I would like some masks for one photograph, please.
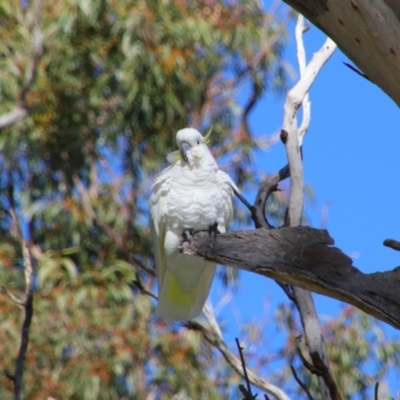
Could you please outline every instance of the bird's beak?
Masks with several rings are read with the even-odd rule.
[[[180,150],[182,157],[185,162],[188,162],[188,158],[187,153],[190,149],[191,147],[189,143],[184,141],[180,143]]]

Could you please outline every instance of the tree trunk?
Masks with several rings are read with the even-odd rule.
[[[334,40],[338,46],[367,77],[385,92],[400,106],[400,1],[394,0],[283,0],[289,5],[302,14]]]

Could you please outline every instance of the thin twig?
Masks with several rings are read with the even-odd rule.
[[[296,371],[292,364],[291,366],[290,364],[290,368],[294,377],[296,381],[306,394],[309,400],[314,400],[314,399],[310,393],[308,388],[307,387],[301,380],[298,376]]]
[[[358,69],[352,65],[346,62],[343,62],[344,65],[360,76],[364,78],[372,83],[374,83],[368,76]]]
[[[374,390],[374,400],[379,400],[379,382],[376,382]]]
[[[208,298],[203,308],[203,313],[210,327],[213,331],[213,332],[217,334],[221,340],[223,339],[222,332],[220,327],[215,316],[211,301]]]
[[[238,198],[249,210],[251,213],[253,207],[247,200],[243,195],[234,188],[232,187],[234,193]]]
[[[257,395],[257,394],[253,396],[243,384],[239,384],[238,386],[239,390],[242,394],[244,396],[242,400],[255,400]]]
[[[301,340],[302,336],[301,335],[297,337],[296,338],[295,342],[296,346],[296,351],[301,361],[305,368],[313,374],[319,376],[319,372],[314,365],[309,362],[304,356],[301,350],[300,345]]]
[[[25,315],[21,332],[21,340],[15,368],[14,379],[14,392],[15,400],[23,400],[23,382],[24,364],[29,342],[29,331],[33,315],[33,267],[29,248],[24,238],[21,227],[20,221],[17,215],[14,198],[14,192],[11,173],[9,173],[9,183],[8,192],[10,208],[10,213],[12,217],[13,225],[13,231],[21,246],[25,270],[25,297],[23,304]]]
[[[188,321],[181,324],[189,329],[195,330],[201,332],[203,336],[209,343],[220,351],[222,355],[235,372],[244,378],[241,362],[229,349],[224,340],[220,337],[218,333],[213,331],[212,327],[206,327],[195,321]],[[268,393],[274,396],[279,400],[289,400],[289,397],[279,388],[260,377],[250,370],[247,370],[248,378],[251,384]]]
[[[156,300],[158,300],[158,296],[146,288],[143,284],[138,274],[136,274],[136,279],[133,283],[142,293],[147,295],[151,297]]]
[[[339,392],[336,384],[333,378],[329,368],[322,359],[318,352],[309,352],[312,363],[307,360],[302,353],[300,347],[300,342],[301,336],[296,338],[296,349],[299,356],[303,364],[310,372],[318,377],[322,378],[329,392],[330,396],[332,400],[341,400],[341,396]]]
[[[152,276],[155,277],[156,275],[155,270],[152,268],[148,267],[140,260],[131,254],[129,257],[130,257],[130,259],[142,269],[148,273]]]
[[[256,228],[265,228],[270,229],[274,227],[269,223],[267,218],[265,214],[265,208],[267,201],[269,197],[274,191],[278,190],[277,185],[279,182],[289,177],[290,175],[289,167],[290,166],[286,165],[277,172],[267,177],[261,184],[256,197],[254,205],[251,209],[251,215],[254,222]]]
[[[400,242],[393,239],[386,239],[383,243],[384,246],[388,247],[394,249],[392,250],[400,251]]]
[[[0,285],[0,291],[4,292],[11,300],[13,302],[17,305],[23,307],[25,299],[22,300],[20,299],[4,286],[2,285]]]
[[[244,376],[247,387],[247,391],[251,397],[252,396],[254,396],[252,394],[250,382],[248,377],[247,370],[243,354],[242,350],[244,349],[240,346],[240,343],[238,339],[238,338],[235,338],[235,342],[236,342],[239,353],[243,371]]]

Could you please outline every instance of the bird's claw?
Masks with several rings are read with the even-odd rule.
[[[192,238],[194,234],[194,229],[187,229],[182,232],[183,241],[187,241],[190,244],[192,240]]]
[[[220,233],[218,229],[218,222],[214,222],[213,224],[210,224],[208,229],[209,235],[210,237],[213,233],[214,234],[214,238],[216,238],[218,233]]]

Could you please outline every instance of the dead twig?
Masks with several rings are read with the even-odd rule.
[[[209,343],[220,351],[222,355],[235,372],[245,379],[241,362],[230,350],[220,335],[210,327],[207,327],[195,321],[185,321],[182,325],[189,329],[201,332],[203,336]],[[247,375],[250,383],[262,390],[274,396],[280,400],[289,400],[289,397],[279,388],[260,377],[251,371],[247,370]]]
[[[374,83],[368,76],[358,69],[352,65],[346,62],[343,62],[344,65],[357,74],[367,80],[372,83]]]
[[[9,173],[9,183],[8,192],[10,208],[10,213],[12,217],[13,231],[21,246],[23,259],[25,268],[25,298],[22,304],[24,308],[25,314],[21,332],[21,340],[15,368],[14,379],[14,392],[15,400],[23,400],[23,382],[24,364],[29,342],[29,332],[33,314],[33,268],[30,251],[28,245],[25,240],[22,231],[20,221],[17,215],[14,197],[14,193],[11,173]]]
[[[384,239],[383,245],[387,247],[394,249],[392,250],[400,251],[400,242],[393,239],[386,239],[385,241]]]
[[[151,297],[156,300],[158,300],[158,296],[146,288],[143,284],[138,274],[136,274],[136,279],[133,283],[134,286],[137,287],[142,294],[145,294]]]
[[[314,400],[307,387],[301,380],[298,376],[296,371],[292,364],[291,366],[290,364],[290,368],[295,380],[297,380],[296,381],[306,394],[309,400]]]
[[[247,370],[242,350],[244,349],[240,346],[239,338],[235,338],[235,341],[238,349],[241,362],[243,371],[244,378],[246,383],[246,388],[243,387],[243,385],[239,385],[239,388],[241,392],[245,395],[245,399],[243,400],[251,400],[255,398],[252,393],[251,389],[251,385],[248,377]]]
[[[329,368],[322,359],[321,355],[317,352],[310,352],[310,356],[313,362],[316,371],[316,375],[322,377],[322,378],[327,386],[332,400],[341,400],[341,396],[338,389],[337,385],[332,376],[331,372]]]
[[[31,26],[33,39],[32,42],[32,57],[29,65],[25,72],[24,82],[23,83],[18,97],[17,104],[13,110],[0,117],[0,129],[7,127],[19,121],[29,114],[29,110],[26,103],[26,97],[29,90],[35,80],[40,59],[43,52],[43,39],[39,24],[41,7],[41,0],[34,0],[32,8],[32,15]]]
[[[376,382],[374,390],[374,400],[379,400],[379,382]]]

